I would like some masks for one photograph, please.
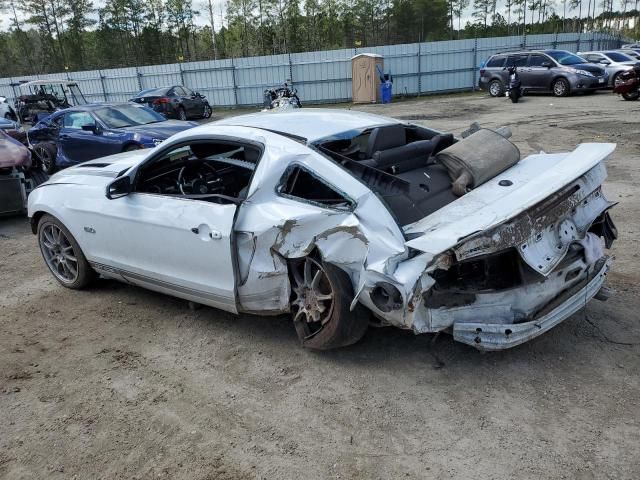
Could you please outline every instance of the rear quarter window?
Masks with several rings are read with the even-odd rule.
[[[505,60],[506,57],[502,56],[494,56],[487,62],[486,67],[497,67],[499,68],[504,66]]]

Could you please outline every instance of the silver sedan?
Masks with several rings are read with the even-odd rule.
[[[593,51],[589,52],[580,52],[577,54],[589,62],[601,65],[604,67],[609,76],[609,86],[614,87],[620,80],[620,74],[625,71],[630,70],[634,64],[638,62],[637,59],[625,53],[617,51]]]

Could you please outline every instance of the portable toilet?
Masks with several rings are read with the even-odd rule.
[[[369,53],[362,53],[352,57],[352,99],[353,103],[375,103],[381,101],[380,80],[377,67],[383,72],[384,66],[384,59],[381,55]]]

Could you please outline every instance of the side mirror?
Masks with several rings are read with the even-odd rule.
[[[95,134],[97,134],[99,133],[99,129],[97,124],[93,123],[94,124],[90,124],[82,125],[81,128],[84,131],[89,131]]]
[[[605,59],[601,59],[599,62],[600,64],[605,65],[610,65],[611,63],[611,62]]]
[[[122,177],[118,178],[109,184],[106,189],[106,197],[111,200],[123,197],[128,195],[131,191],[131,180],[127,175]]]
[[[547,61],[543,62],[541,64],[542,67],[551,68],[552,65],[551,62]]]

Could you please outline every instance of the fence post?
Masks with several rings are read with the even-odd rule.
[[[292,64],[291,55],[289,51],[288,53],[288,60],[289,74],[289,78],[291,82],[291,85],[293,85],[293,79],[292,68]]]
[[[182,63],[179,62],[178,64],[180,77],[181,81],[181,85],[183,85],[185,84],[184,80],[184,76],[182,67]]]
[[[142,75],[140,72],[138,67],[136,66],[135,68],[137,81],[138,83],[139,89],[140,91],[143,90],[142,83],[141,79]]]
[[[417,71],[418,79],[417,77],[418,92],[417,92],[419,97],[420,96],[422,92],[422,84],[421,63],[421,44],[419,41],[418,45],[417,60]]]
[[[472,74],[472,79],[471,90],[474,91],[476,90],[475,86],[476,72],[478,57],[478,41],[477,36],[475,36],[474,41],[473,53],[474,53],[473,57]]]
[[[237,88],[236,70],[234,58],[232,58],[232,70],[233,86],[234,98],[235,106],[238,106],[238,97],[237,92],[238,86]]]
[[[105,78],[101,70],[98,70],[100,80],[103,94],[104,101],[107,102],[108,100],[108,94],[105,85]]]
[[[558,37],[558,33],[556,30],[555,35],[555,37],[553,43],[552,43],[554,51],[556,48],[557,50]]]
[[[581,41],[581,32],[579,32],[576,41],[576,52],[578,52],[582,49],[580,49]]]

